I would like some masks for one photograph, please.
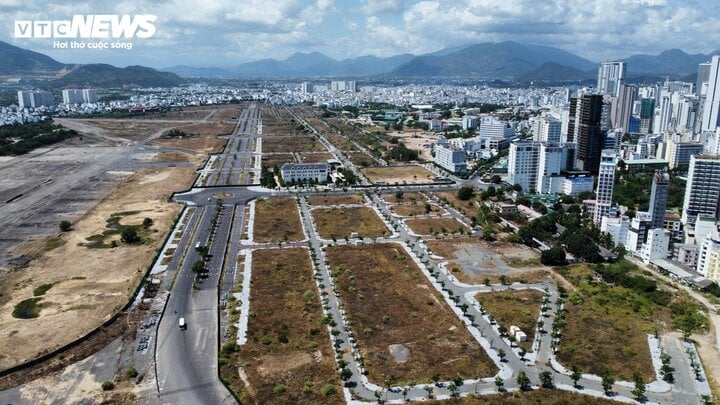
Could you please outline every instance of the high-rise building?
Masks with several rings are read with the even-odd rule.
[[[313,93],[314,88],[312,83],[306,81],[301,83],[301,92],[304,94],[309,94]]]
[[[598,93],[603,94],[611,94],[618,98],[621,86],[624,82],[626,70],[626,62],[605,62],[600,65],[598,73],[597,88]]]
[[[568,142],[575,142],[578,144],[577,163],[578,168],[593,173],[597,173],[599,168],[601,151],[604,143],[605,134],[602,123],[603,113],[603,96],[596,94],[583,94],[572,98],[570,106],[570,119],[568,127]]]
[[[443,145],[438,143],[435,148],[435,163],[453,173],[461,173],[467,171],[467,165],[465,162],[465,152],[464,150],[448,144]]]
[[[526,140],[516,140],[510,144],[510,148],[508,160],[508,183],[520,185],[524,191],[533,191],[543,194],[555,194],[564,192],[564,178],[561,173],[574,168],[574,144],[564,144],[549,142],[538,142]]]
[[[640,132],[646,134],[652,132],[655,106],[655,100],[652,98],[642,98],[640,106]]]
[[[653,177],[649,205],[649,211],[651,218],[651,222],[650,229],[654,229],[663,228],[669,187],[669,176],[667,172],[656,172]]]
[[[541,117],[536,123],[533,136],[533,140],[541,142],[550,142],[559,143],[561,140],[561,136],[562,122],[553,117]]]
[[[622,128],[624,133],[629,132],[629,127],[630,119],[634,102],[637,96],[637,87],[635,86],[622,84],[620,87],[620,92],[618,97],[614,98],[611,109],[611,122],[613,128]]]
[[[704,131],[715,131],[716,127],[720,126],[720,56],[716,55],[712,57],[706,97],[703,110],[703,118],[701,130]]]
[[[354,81],[331,81],[331,90],[334,91],[343,91],[356,92],[356,82]]]
[[[720,281],[720,240],[709,235],[701,239],[699,250],[697,268],[697,272],[707,278],[713,281]]]
[[[668,162],[668,167],[672,169],[689,165],[691,156],[702,154],[705,149],[705,145],[695,142],[681,142],[674,139],[669,139],[666,145],[665,158]]]
[[[66,89],[62,90],[63,102],[65,104],[72,104],[93,103],[97,102],[97,94],[95,89]]]
[[[617,156],[614,150],[602,150],[598,173],[598,182],[596,194],[596,202],[594,214],[594,221],[599,227],[603,216],[609,215],[612,205],[612,197],[614,185],[615,171],[617,163]]]
[[[97,103],[98,100],[97,95],[97,91],[94,89],[84,89],[82,90],[83,96],[83,101],[86,103]]]
[[[539,154],[539,144],[534,142],[516,140],[510,144],[508,160],[508,175],[507,182],[513,185],[519,184],[523,191],[527,192],[536,190],[537,175]]]
[[[710,61],[705,63],[700,63],[698,67],[698,71],[696,83],[695,92],[698,95],[702,95],[703,85],[708,82],[710,75],[711,65]]]
[[[48,107],[55,105],[53,93],[46,91],[18,91],[18,104],[20,108],[35,108],[43,106]]]
[[[695,222],[698,215],[705,215],[716,218],[720,218],[720,156],[712,156],[703,155],[699,156],[691,156],[689,167],[681,220],[685,224]]]

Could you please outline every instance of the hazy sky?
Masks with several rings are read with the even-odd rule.
[[[233,66],[242,62],[266,58],[282,59],[296,52],[319,51],[338,59],[369,54],[385,56],[408,52],[418,54],[460,44],[509,40],[555,46],[595,61],[624,57],[637,53],[655,53],[672,48],[679,48],[691,53],[707,53],[720,47],[720,0],[443,0],[427,1],[405,0],[212,0],[82,1],[0,0],[0,40],[48,54],[65,63],[107,62],[117,65],[141,64],[158,67],[186,64],[197,66]],[[14,20],[60,20],[87,13],[100,14],[152,14],[157,16],[157,32],[152,39],[133,39],[133,50],[54,50],[50,39],[13,39]]]

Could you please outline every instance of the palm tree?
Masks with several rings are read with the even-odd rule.
[[[428,398],[432,398],[433,387],[429,385],[425,385],[423,388],[428,394]]]
[[[504,381],[500,376],[496,376],[495,381],[495,385],[497,386],[498,390],[499,391],[503,391]]]

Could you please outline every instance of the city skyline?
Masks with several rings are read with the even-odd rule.
[[[464,44],[508,41],[557,47],[594,61],[615,60],[635,54],[657,54],[668,49],[677,48],[689,53],[706,53],[714,51],[709,44],[720,42],[720,5],[670,0],[604,1],[590,4],[575,0],[556,0],[540,5],[525,0],[480,2],[471,0],[459,2],[383,0],[366,0],[359,2],[324,0],[309,1],[281,0],[270,5],[256,0],[237,2],[223,1],[206,4],[193,0],[176,0],[143,4],[123,2],[97,9],[91,2],[51,4],[45,1],[23,2],[16,0],[0,0],[0,40],[47,54],[65,63],[109,63],[117,65],[141,64],[159,68],[179,65],[231,67],[244,62],[270,58],[281,60],[297,52],[320,52],[338,60],[368,55],[384,57],[406,53],[417,55]],[[97,14],[151,14],[157,16],[155,36],[148,39],[134,38],[132,50],[91,50],[53,49],[50,39],[19,39],[13,37],[13,23],[18,20],[49,20],[66,19],[90,9]],[[684,35],[676,35],[680,28]]]

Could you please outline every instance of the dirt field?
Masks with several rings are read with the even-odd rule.
[[[407,184],[432,182],[436,176],[432,173],[422,167],[413,165],[406,166],[374,167],[361,168],[361,170],[368,178],[372,183],[399,184],[407,183]]]
[[[404,221],[412,231],[419,235],[451,234],[452,233],[464,232],[469,230],[469,228],[454,218],[431,218],[427,219],[409,219]]]
[[[265,167],[269,167],[271,168],[275,166],[281,167],[285,163],[295,163],[295,159],[293,155],[289,153],[267,154],[263,153],[261,160],[261,165]]]
[[[263,404],[276,403],[299,404],[338,403],[343,401],[333,353],[326,329],[317,321],[323,316],[317,290],[312,278],[310,256],[306,249],[274,249],[253,252],[251,302],[247,344],[240,347],[239,356],[250,384],[240,396],[243,402]],[[327,397],[319,392],[326,383],[336,387],[336,394]],[[304,386],[309,386],[307,394],[303,393]],[[277,388],[281,384],[283,389]]]
[[[450,207],[454,208],[462,214],[469,219],[476,215],[477,211],[477,207],[474,202],[479,198],[476,196],[467,201],[458,200],[456,192],[441,192],[436,194],[441,200],[447,202]]]
[[[124,182],[108,197],[73,226],[73,230],[58,236],[64,243],[57,243],[43,255],[21,270],[3,274],[1,279],[0,318],[4,330],[0,333],[0,347],[9,348],[0,354],[0,368],[4,369],[30,359],[82,336],[108,318],[125,304],[147,268],[180,210],[180,206],[165,200],[173,191],[187,189],[196,175],[194,168],[170,168],[166,169],[142,169]],[[119,247],[108,249],[91,249],[79,245],[87,242],[86,237],[104,232],[110,215],[125,212],[120,223],[127,225],[139,224],[147,216],[154,221],[147,244],[131,245],[120,243]],[[11,316],[16,303],[32,297],[34,289],[43,285],[52,285],[41,297],[39,316],[33,319],[18,319]]]
[[[347,152],[346,155],[351,162],[355,165],[361,167],[366,166],[370,166],[376,163],[370,156],[363,152]]]
[[[308,203],[315,206],[327,206],[345,204],[360,204],[364,203],[364,198],[362,194],[353,194],[351,195],[343,195],[321,196],[313,196],[307,197]]]
[[[295,136],[279,136],[268,138],[264,138],[262,145],[263,152],[273,153],[277,152],[286,153],[323,152],[327,151],[317,138],[313,136],[301,135]]]
[[[527,336],[527,342],[518,342],[518,345],[527,351],[531,350],[535,334],[536,326],[539,315],[543,293],[535,290],[529,290],[511,291],[502,291],[476,294],[477,301],[482,304],[489,314],[495,318],[499,325],[503,325],[509,330],[514,325],[519,327]],[[551,324],[544,326],[550,331]]]
[[[529,405],[533,404],[552,405],[569,405],[573,404],[594,405],[615,405],[619,402],[604,398],[597,398],[592,396],[554,389],[541,389],[524,392],[517,392],[489,395],[484,395],[474,398],[464,397],[464,398],[440,401],[430,401],[425,403],[431,405],[440,405],[444,404],[461,405],[474,405],[478,404],[491,405]]]
[[[110,120],[104,121],[82,120],[84,124],[102,129],[107,135],[138,141],[146,139],[150,135],[157,132],[174,127],[176,124],[169,122],[148,122],[140,120]]]
[[[396,214],[405,217],[411,217],[421,215],[437,215],[443,213],[443,210],[438,206],[434,204],[429,204],[429,213],[424,204],[411,205],[407,204],[401,205],[393,205],[389,208]]]
[[[302,160],[302,163],[326,162],[327,160],[334,159],[334,156],[330,153],[326,153],[320,152],[318,153],[302,153],[300,156]]]
[[[257,200],[255,208],[254,241],[262,243],[289,242],[304,240],[298,209],[295,200],[291,198],[279,198],[277,199],[269,199]]]
[[[437,372],[445,379],[460,375],[467,378],[492,376],[497,370],[488,356],[425,278],[420,275],[420,271],[398,244],[377,244],[359,247],[337,246],[327,248],[327,256],[336,276],[341,297],[352,320],[354,333],[358,341],[370,381],[381,384],[386,377],[394,376],[393,384],[402,384],[414,380],[419,384],[429,382],[432,375]]]
[[[197,154],[192,155],[187,153],[175,152],[163,152],[154,156],[152,160],[154,162],[189,162],[193,163],[198,167],[203,166],[205,159],[205,155]]]
[[[232,122],[223,123],[213,122],[178,126],[176,128],[185,132],[198,135],[199,136],[179,139],[156,139],[151,143],[157,145],[175,147],[180,147],[193,150],[202,153],[216,153],[221,151],[225,144],[225,140],[217,137],[229,134],[233,129],[235,124]],[[164,124],[171,126],[173,124]]]
[[[390,232],[382,221],[372,209],[365,207],[359,207],[357,208],[344,208],[316,209],[311,212],[313,216],[321,238],[326,239],[350,237],[351,233],[356,232],[363,237],[376,237],[390,235]]]
[[[431,145],[437,141],[438,136],[435,132],[430,132],[411,130],[407,131],[398,131],[388,132],[388,136],[398,137],[408,148],[416,150],[420,152],[420,160],[432,161],[433,157],[431,155]]]
[[[389,203],[394,204],[417,204],[426,202],[427,198],[425,198],[422,194],[415,192],[405,192],[398,194],[383,194],[382,196],[383,200]]]

